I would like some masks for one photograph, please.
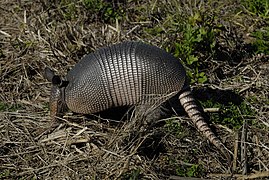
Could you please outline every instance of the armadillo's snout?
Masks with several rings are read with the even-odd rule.
[[[51,90],[50,103],[50,115],[52,119],[56,119],[54,118],[61,115],[59,114],[61,114],[63,110],[62,95],[61,90],[60,88],[56,86],[52,86]]]
[[[55,75],[54,70],[53,72],[50,68],[46,67],[44,72],[44,76],[47,80],[51,82],[53,86],[52,86],[51,90],[50,101],[50,116],[51,116],[53,120],[58,116],[59,116],[65,111],[66,107],[65,102],[63,96],[64,89],[68,84],[68,82],[67,81],[63,81],[59,76]]]

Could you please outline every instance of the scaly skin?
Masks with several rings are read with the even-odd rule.
[[[208,125],[205,121],[195,101],[189,88],[188,88],[181,93],[180,92],[179,99],[181,104],[194,124],[201,133],[213,144],[224,154],[230,163],[231,160],[230,151],[226,148],[224,144],[220,141],[212,131]]]

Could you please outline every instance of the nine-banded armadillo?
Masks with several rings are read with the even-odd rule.
[[[229,151],[214,134],[204,120],[198,108],[192,95],[188,84],[186,80],[186,74],[184,68],[178,60],[170,54],[157,47],[138,42],[126,42],[99,49],[95,52],[83,57],[81,61],[74,66],[63,81],[59,76],[54,75],[54,72],[48,68],[45,69],[45,78],[52,82],[53,86],[51,90],[50,108],[51,114],[53,118],[63,112],[68,108],[74,112],[87,114],[99,112],[110,108],[115,107],[141,104],[149,102],[155,98],[170,94],[173,95],[179,93],[179,98],[180,102],[196,126],[215,146],[221,150],[223,154],[229,157]]]

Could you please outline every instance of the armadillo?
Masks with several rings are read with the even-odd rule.
[[[199,131],[207,137],[209,141],[215,145],[228,159],[229,157],[229,151],[224,145],[216,136],[209,127],[205,121],[192,95],[188,82],[187,82],[185,69],[178,59],[160,48],[140,42],[125,42],[102,48],[94,52],[83,57],[80,62],[75,65],[69,72],[63,80],[52,71],[49,67],[45,69],[45,78],[53,84],[51,91],[50,104],[50,115],[54,118],[64,112],[67,108],[74,112],[78,113],[89,114],[99,112],[113,107],[128,106],[146,103],[157,97],[179,94],[179,99],[181,104]]]

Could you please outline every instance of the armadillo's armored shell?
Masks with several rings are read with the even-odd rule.
[[[70,71],[66,77],[69,83],[65,90],[65,100],[67,105],[72,111],[80,113],[94,113],[116,106],[134,105],[143,101],[147,101],[147,96],[168,94],[173,92],[177,92],[182,89],[185,81],[185,70],[178,60],[168,53],[156,47],[137,42],[126,42],[123,43],[100,49],[93,53],[83,57],[83,59]]]

